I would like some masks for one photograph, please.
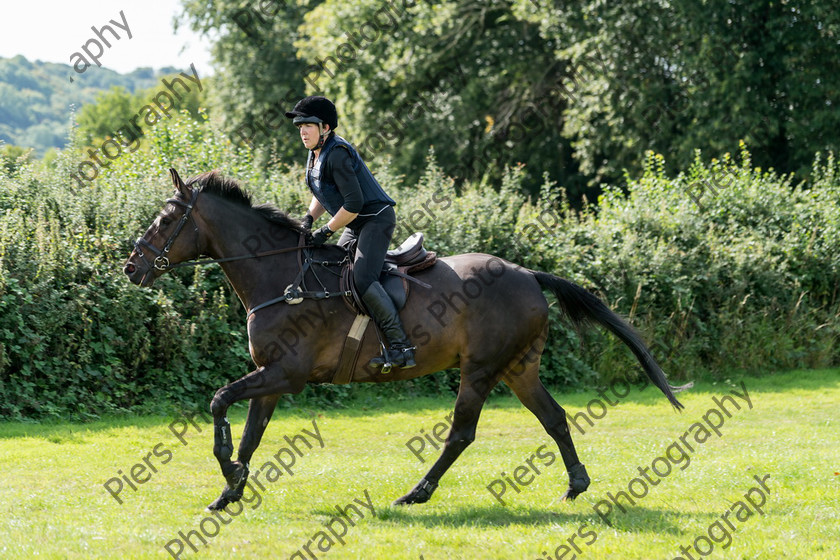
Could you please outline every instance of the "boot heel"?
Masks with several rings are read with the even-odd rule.
[[[403,369],[409,369],[414,367],[417,365],[413,357],[406,358],[404,364],[400,366],[402,370]]]
[[[414,351],[417,347],[408,347],[400,349],[399,358],[402,363],[399,367],[403,369],[407,369],[417,366],[414,357]]]

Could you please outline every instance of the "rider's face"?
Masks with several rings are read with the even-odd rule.
[[[306,148],[311,150],[318,144],[319,138],[319,128],[317,124],[311,123],[303,123],[298,126],[301,138],[302,141]],[[324,124],[325,133],[329,129],[329,125]]]

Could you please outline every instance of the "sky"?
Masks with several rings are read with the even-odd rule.
[[[104,37],[111,43],[110,47],[102,45],[103,54],[98,58],[101,65],[121,73],[127,73],[139,67],[160,68],[170,66],[180,69],[189,69],[192,62],[201,77],[213,73],[210,61],[210,41],[201,37],[182,25],[176,35],[173,31],[173,18],[181,13],[180,0],[0,0],[0,57],[24,56],[31,61],[59,62],[71,65],[79,59],[72,54],[79,53],[88,58],[82,48],[91,38],[99,42],[91,27],[101,28],[107,24],[121,37],[116,41],[108,31],[103,32]],[[132,36],[110,23],[111,19],[124,26],[122,12]],[[99,49],[91,42],[87,49],[95,55]]]

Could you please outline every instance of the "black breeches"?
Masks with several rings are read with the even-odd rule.
[[[356,247],[354,259],[354,280],[359,293],[364,295],[371,284],[378,281],[382,270],[386,254],[395,228],[396,218],[394,208],[389,205],[376,216],[371,217],[360,227],[353,229],[346,227],[337,244],[344,247],[351,243],[356,242]]]

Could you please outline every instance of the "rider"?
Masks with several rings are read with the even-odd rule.
[[[386,253],[396,224],[395,201],[388,196],[369,170],[354,147],[334,132],[337,126],[337,112],[333,103],[323,96],[308,96],[299,101],[291,111],[284,113],[299,129],[302,142],[309,151],[306,170],[306,182],[313,196],[302,224],[310,231],[315,220],[327,211],[332,217],[327,223],[312,234],[312,245],[320,246],[337,230],[346,226],[337,244],[345,247],[356,241],[353,274],[356,287],[369,311],[390,345],[386,356],[374,358],[369,364],[377,367],[389,362],[398,367],[407,368],[415,366],[414,350],[404,330],[393,302],[379,281]]]

